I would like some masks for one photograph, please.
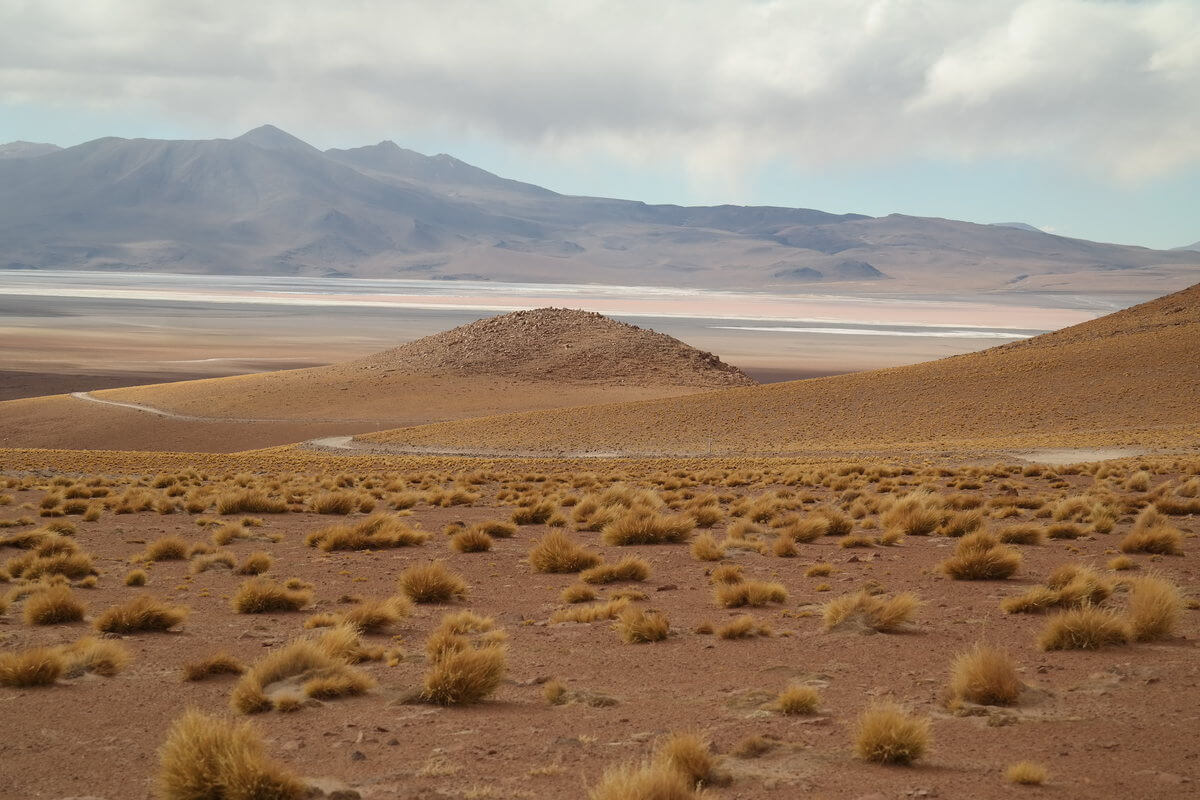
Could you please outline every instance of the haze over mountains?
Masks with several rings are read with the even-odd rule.
[[[1058,237],[1019,225],[986,225],[900,215],[880,217],[775,207],[686,207],[564,195],[494,175],[446,155],[427,157],[387,142],[367,147],[321,151],[270,125],[231,140],[177,141],[105,138],[68,148],[22,142],[0,146],[0,269],[91,269],[201,273],[585,282],[718,288],[801,288],[816,285],[885,292],[974,291],[1168,292],[1195,282],[1200,274],[1200,253],[1188,250],[1161,251]]]

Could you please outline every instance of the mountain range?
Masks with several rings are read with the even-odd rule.
[[[387,141],[360,148],[320,150],[269,124],[234,139],[174,140],[103,138],[68,148],[25,142],[0,145],[0,269],[79,269],[194,273],[494,280],[770,289],[818,285],[882,292],[963,291],[1172,291],[1200,279],[1200,251],[1162,251],[1055,236],[1021,224],[987,225],[895,214],[881,217],[793,208],[732,206],[688,207],[566,195],[492,174],[447,155],[425,156]]]

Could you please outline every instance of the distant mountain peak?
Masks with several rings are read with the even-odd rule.
[[[12,142],[0,144],[0,159],[17,158],[33,158],[63,149],[54,144],[33,142],[18,140]]]
[[[271,124],[264,124],[245,133],[235,139],[235,141],[245,142],[267,150],[319,153],[317,149],[296,137]]]
[[[1001,222],[999,223],[990,223],[991,226],[1008,228],[1038,233],[1044,233],[1044,231],[1037,227],[1023,222]]]

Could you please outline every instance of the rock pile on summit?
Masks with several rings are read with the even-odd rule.
[[[371,356],[358,363],[368,369],[393,368],[409,372],[429,374],[484,375],[602,383],[627,383],[721,387],[750,385],[756,383],[737,368],[668,335],[610,319],[597,313],[553,307],[517,312],[487,319],[424,338]]]

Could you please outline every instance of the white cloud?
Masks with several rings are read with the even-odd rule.
[[[408,131],[483,136],[577,160],[603,154],[634,163],[676,160],[700,180],[723,181],[773,157],[800,165],[932,157],[976,158],[1031,155],[1126,179],[1159,175],[1200,160],[1200,4],[1186,0],[990,0],[984,4],[954,0],[698,0],[531,2],[372,2],[94,0],[86,2],[0,0],[0,102],[111,108],[152,108],[174,116],[204,119],[232,131],[269,121],[318,139],[322,133],[377,132],[403,141]]]

